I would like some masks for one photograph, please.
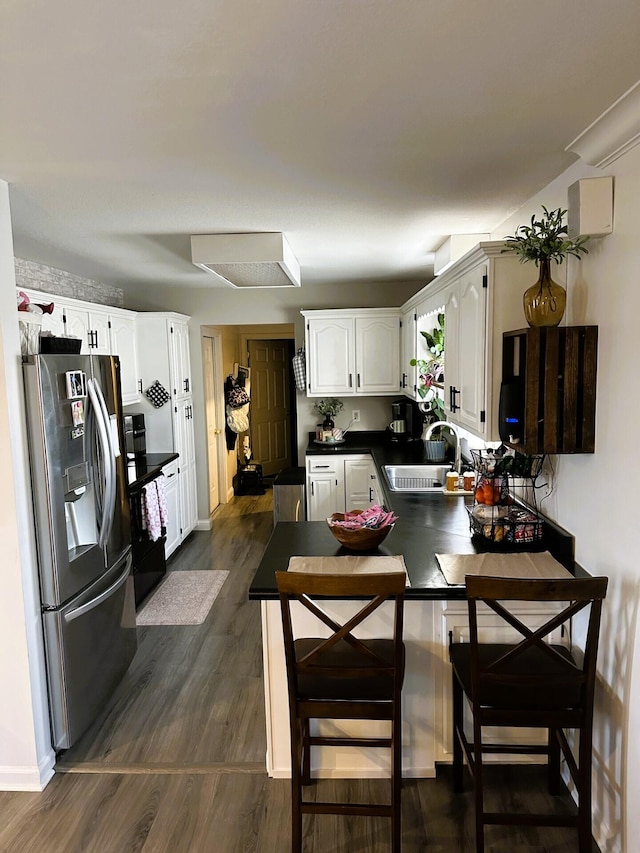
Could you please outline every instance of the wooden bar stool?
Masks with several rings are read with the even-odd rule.
[[[605,577],[559,580],[536,580],[466,576],[470,631],[469,643],[453,643],[449,649],[453,672],[453,790],[462,791],[463,761],[465,756],[473,778],[475,793],[476,851],[484,852],[484,827],[488,824],[522,824],[548,826],[576,826],[580,853],[590,853],[592,846],[591,823],[591,777],[593,706],[600,618],[608,581]],[[487,753],[539,753],[548,755],[550,792],[556,794],[562,790],[560,767],[561,753],[565,759],[579,798],[577,816],[563,816],[484,811],[483,755]],[[478,643],[477,604],[482,601],[523,637],[517,644]],[[486,743],[483,739],[483,726],[533,727],[548,729],[547,745]],[[545,638],[586,608],[588,616],[584,656],[579,659],[564,646],[545,642]],[[567,604],[561,612],[555,612],[542,627],[531,630],[505,606],[511,601],[562,602]],[[469,700],[473,719],[473,743],[468,740],[463,727],[464,696]],[[573,729],[579,734],[578,761],[574,756],[564,729]]]
[[[392,824],[392,852],[399,853],[401,842],[401,693],[404,672],[404,646],[402,642],[405,573],[318,574],[302,572],[277,572],[276,577],[282,610],[285,653],[288,682],[291,734],[292,804],[292,853],[302,851],[302,814],[327,814],[389,816]],[[317,802],[303,799],[303,786],[311,784],[310,749],[315,746],[385,747],[391,751],[390,804],[368,804],[348,802]],[[311,719],[358,720],[390,720],[390,735],[385,737],[330,736],[310,733]],[[389,598],[394,602],[393,634],[391,638],[359,639],[352,632]],[[294,637],[290,604],[298,601],[325,626],[319,633],[331,632],[329,637]],[[360,610],[343,624],[337,622],[321,608],[317,599],[353,599],[362,604]]]

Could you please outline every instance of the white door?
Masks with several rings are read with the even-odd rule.
[[[91,353],[100,355],[111,354],[110,325],[110,321],[108,313],[99,311],[91,310],[89,314],[89,324],[92,336]]]
[[[188,324],[173,320],[171,324],[172,332],[171,336],[173,377],[175,394],[178,399],[183,399],[191,395],[190,363],[189,348],[189,339]]]
[[[345,503],[347,512],[354,509],[366,509],[377,502],[377,496],[375,472],[375,465],[371,459],[345,459],[344,464]]]
[[[89,314],[87,310],[80,310],[74,307],[65,306],[64,311],[64,317],[65,335],[69,337],[79,338],[82,342],[81,347],[81,354],[88,354],[92,352],[92,342],[93,338],[91,332]]]
[[[403,393],[412,399],[416,399],[416,367],[411,365],[410,361],[416,358],[417,344],[416,313],[414,308],[402,314],[400,380]]]
[[[203,363],[206,429],[207,435],[208,480],[209,484],[209,514],[213,513],[220,503],[218,462],[219,456],[219,444],[223,438],[223,421],[218,412],[219,407],[215,389],[221,385],[217,380],[215,352],[216,340],[212,337],[203,337]]]
[[[176,549],[180,543],[181,539],[180,514],[178,480],[178,461],[174,460],[162,469],[165,477],[165,491],[167,507],[166,537],[165,546],[165,557],[168,558]]]
[[[445,305],[445,372],[444,376],[445,382],[444,404],[446,417],[457,422],[456,414],[459,410],[460,400],[460,393],[458,371],[458,333],[459,313],[460,309],[457,282],[450,289],[446,296]]]
[[[355,383],[355,349],[354,342],[355,324],[353,318],[315,318],[307,320],[307,353],[309,393],[313,395],[334,394],[354,394],[356,390]]]
[[[400,326],[399,315],[364,318],[357,317],[355,323],[356,345],[356,387],[357,393],[366,394],[397,393],[400,389],[399,369],[400,359]]]
[[[137,403],[140,398],[141,389],[139,384],[137,358],[135,318],[114,313],[111,317],[111,349],[112,353],[119,356],[121,367],[121,387],[123,404]]]
[[[486,267],[482,266],[468,272],[461,281],[459,290],[460,304],[458,328],[457,367],[459,394],[459,409],[456,413],[456,421],[462,426],[479,433],[484,433],[486,426],[485,398],[486,330],[486,289],[482,286],[486,275]]]
[[[197,520],[195,446],[193,423],[193,404],[190,398],[177,402],[176,424],[178,439],[179,465],[180,473],[179,480],[182,539],[184,539],[195,526]]]
[[[314,473],[308,477],[308,518],[312,521],[324,520],[334,512],[344,512],[344,491],[339,490],[339,482],[335,473],[318,474]]]

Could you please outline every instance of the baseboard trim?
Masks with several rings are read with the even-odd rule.
[[[51,749],[43,757],[38,766],[30,767],[24,767],[0,766],[0,790],[4,791],[39,792],[43,791],[54,775],[55,752]]]
[[[312,768],[312,776],[316,778],[337,779],[389,778],[389,772],[382,769],[373,770],[369,767],[365,770],[361,767],[358,768],[341,768],[337,770],[333,768]],[[435,766],[423,767],[403,768],[402,778],[436,778]],[[268,774],[271,778],[282,779],[291,779],[291,773],[290,768],[284,768],[272,769]]]
[[[210,531],[212,526],[210,518],[203,520],[199,518],[194,527],[196,531],[206,532]]]

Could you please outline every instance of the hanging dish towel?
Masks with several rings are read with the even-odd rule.
[[[305,352],[304,348],[299,348],[296,355],[293,357],[292,362],[295,384],[297,391],[304,391],[306,388],[306,371]]]
[[[165,488],[166,479],[164,474],[162,474],[153,481],[156,487],[158,496],[158,503],[159,515],[161,526],[166,528],[168,513],[167,502]]]
[[[155,481],[144,486],[142,490],[142,512],[143,528],[146,529],[149,537],[152,541],[156,541],[162,536],[162,525],[160,517],[160,510],[157,487]]]
[[[146,388],[145,395],[150,401],[154,407],[159,408],[169,401],[170,395],[161,383],[156,379],[149,388]]]

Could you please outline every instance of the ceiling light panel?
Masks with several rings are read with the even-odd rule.
[[[277,232],[271,233],[196,235],[191,236],[192,262],[199,267],[220,276],[231,286],[242,289],[251,288],[300,287],[300,266],[283,234]]]

